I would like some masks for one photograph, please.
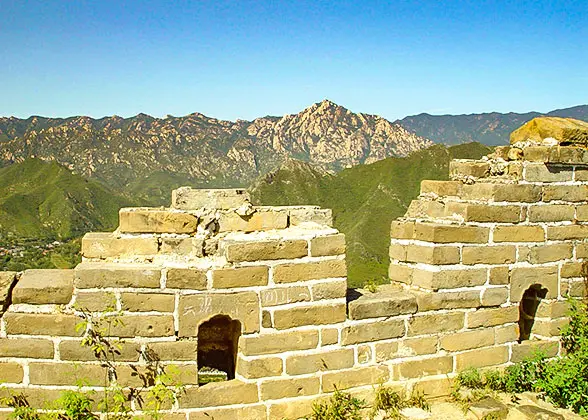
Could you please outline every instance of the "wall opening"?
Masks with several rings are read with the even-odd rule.
[[[519,305],[519,343],[530,338],[535,319],[536,313],[541,300],[545,298],[548,290],[546,288],[542,288],[540,284],[534,284],[525,291]]]
[[[220,381],[234,379],[239,337],[241,333],[241,323],[225,315],[217,315],[209,320],[201,324],[198,329],[198,349],[197,358],[199,373],[199,384],[203,385],[207,383]]]

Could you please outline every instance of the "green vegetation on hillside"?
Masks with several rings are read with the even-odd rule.
[[[387,277],[389,236],[390,222],[403,215],[411,201],[419,195],[421,179],[447,179],[449,161],[454,158],[477,158],[490,153],[491,149],[478,143],[469,143],[448,148],[438,145],[412,154],[405,158],[388,158],[369,165],[361,165],[347,169],[335,175],[325,174],[302,162],[290,162],[277,170],[263,177],[251,188],[252,198],[256,204],[273,205],[289,205],[314,204],[333,209],[335,227],[346,234],[349,283],[352,287],[360,286],[370,279],[382,284]]]

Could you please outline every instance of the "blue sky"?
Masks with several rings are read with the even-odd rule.
[[[297,112],[326,97],[356,112],[376,113],[392,120],[421,112],[440,114],[548,110],[588,103],[588,1],[351,1],[179,1],[52,1],[0,0],[0,115],[24,117],[32,115],[57,116],[86,115],[97,117],[115,114],[126,117],[142,112],[156,116],[181,115],[197,112],[223,119],[252,119],[256,117]]]

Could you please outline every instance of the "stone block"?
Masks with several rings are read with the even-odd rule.
[[[431,290],[448,289],[479,286],[485,284],[488,276],[486,268],[450,269],[452,270],[431,271],[418,268],[414,268],[412,278],[412,284],[423,288]]]
[[[584,204],[580,205],[577,205],[576,208],[575,216],[577,221],[584,222],[588,221],[588,205]],[[574,220],[572,219],[574,218],[570,219],[568,220]]]
[[[322,392],[333,392],[335,389],[342,390],[367,385],[382,383],[386,382],[389,378],[390,374],[387,366],[366,366],[352,369],[334,372],[329,372],[322,375]]]
[[[520,362],[533,356],[539,351],[548,357],[555,357],[559,352],[559,341],[526,340],[520,343],[513,344],[511,352],[511,362],[516,363]]]
[[[440,243],[487,243],[489,236],[489,228],[475,226],[455,225],[417,222],[414,227],[414,235],[413,239],[429,242]]]
[[[576,242],[575,245],[575,250],[576,258],[588,258],[588,242]]]
[[[222,314],[240,322],[244,333],[251,333],[258,332],[260,328],[260,305],[258,295],[254,292],[241,292],[237,293],[222,293],[206,294],[186,295],[180,296],[179,305],[179,337],[196,337],[199,325],[213,316]]]
[[[18,363],[12,362],[0,362],[0,384],[11,383],[19,383],[23,382],[24,373],[23,366]]]
[[[444,397],[448,397],[452,392],[454,390],[453,381],[451,378],[446,377],[444,378],[426,379],[420,380],[414,385],[414,389],[418,392],[422,392],[427,399],[439,398]]]
[[[567,301],[553,301],[549,302],[545,300],[542,300],[537,308],[535,316],[539,318],[558,318],[565,317],[569,315],[569,305]]]
[[[306,240],[269,240],[271,241],[229,242],[224,245],[226,259],[230,262],[252,261],[265,260],[292,259],[307,256],[308,252],[308,244]]]
[[[491,328],[485,328],[476,330],[454,333],[440,337],[439,341],[440,343],[440,349],[452,352],[467,350],[490,346],[494,345],[495,339],[495,331]]]
[[[46,339],[24,338],[0,338],[0,357],[5,358],[24,358],[47,359],[52,359],[54,355],[54,346],[52,341]]]
[[[288,207],[288,212],[291,226],[298,226],[307,223],[315,223],[319,225],[331,227],[333,223],[332,220],[332,209],[323,209],[313,206],[304,206],[302,207]]]
[[[247,266],[243,267],[231,268],[212,270],[212,287],[217,289],[243,287],[262,286],[267,285],[269,276],[269,268],[266,266]]]
[[[583,240],[588,237],[588,225],[584,225],[572,224],[573,225],[549,226],[547,228],[547,240]]]
[[[352,348],[345,348],[335,350],[323,351],[319,353],[303,354],[296,354],[287,357],[285,364],[286,368],[285,370],[288,375],[301,375],[324,371],[345,369],[350,368],[354,365],[354,352]]]
[[[335,328],[326,328],[321,330],[320,329],[321,346],[326,346],[331,345],[338,344],[339,340],[339,331]]]
[[[507,302],[509,294],[509,291],[507,287],[496,287],[492,288],[488,288],[482,291],[481,300],[482,306],[499,306]]]
[[[331,280],[313,284],[311,287],[313,301],[328,299],[336,299],[345,298],[347,293],[347,279],[341,279],[339,280]]]
[[[456,355],[456,370],[459,372],[469,368],[476,368],[501,365],[507,363],[509,359],[509,351],[508,346],[498,346],[496,347],[491,347],[467,351]]]
[[[144,337],[167,337],[174,336],[174,320],[172,315],[124,315],[119,317],[121,324],[116,324],[111,327],[111,332],[112,336],[125,338]]]
[[[413,239],[415,234],[415,222],[406,220],[396,220],[391,222],[391,238],[396,239]]]
[[[588,194],[588,185],[547,185],[543,187],[543,201],[546,202],[554,201],[577,202],[581,202],[586,201]]]
[[[471,160],[454,160],[456,159],[450,161],[449,168],[449,172],[450,178],[466,176],[470,176],[476,178],[484,178],[490,176],[490,166],[488,162]]]
[[[561,264],[560,278],[576,278],[580,277],[584,278],[588,277],[588,262],[565,262]]]
[[[274,325],[277,330],[285,329],[308,325],[313,325],[334,324],[345,321],[346,317],[346,303],[321,305],[317,304],[301,306],[285,309],[276,309],[274,312]]]
[[[435,292],[429,293],[423,292],[417,293],[417,299],[418,311],[421,312],[444,309],[471,308],[480,307],[480,290],[463,290],[465,291],[451,292]]]
[[[167,270],[166,281],[166,287],[174,289],[206,290],[207,286],[207,278],[206,271],[196,269],[184,268],[170,268]]]
[[[361,345],[357,347],[357,363],[360,364],[370,364],[373,360],[373,354],[372,347],[369,345]]]
[[[72,270],[42,269],[32,269],[24,272],[12,292],[12,302],[17,303],[40,304],[65,304],[69,303],[72,297],[74,276]]]
[[[542,163],[548,162],[551,154],[551,147],[543,146],[529,146],[523,149],[523,156],[525,161],[544,162]]]
[[[403,338],[398,341],[398,357],[416,356],[436,353],[439,340],[437,336],[429,336],[431,337],[407,338]],[[376,354],[378,354],[378,344],[376,344]]]
[[[400,291],[391,290],[380,286],[383,290],[372,293],[367,292],[357,299],[349,302],[348,305],[349,318],[356,320],[383,317],[387,317],[415,313],[417,309],[417,302],[414,294]]]
[[[495,344],[500,344],[516,342],[519,338],[519,328],[518,324],[509,324],[511,325],[500,326],[494,327],[495,333]]]
[[[179,400],[179,408],[191,408],[212,407],[239,404],[247,404],[259,402],[257,384],[253,383],[246,383],[236,380],[231,380],[224,382],[213,382],[200,387],[188,388]]]
[[[446,202],[446,216],[452,216],[457,215],[464,219],[467,222],[488,222],[511,223],[520,221],[521,207],[513,205],[499,205],[477,204],[458,202]]]
[[[193,210],[202,208],[213,209],[227,209],[236,208],[250,201],[250,194],[244,189],[197,189],[189,187],[181,187],[172,191],[172,200],[171,204],[172,208],[184,210]]]
[[[520,302],[523,296],[524,292],[532,286],[537,285],[547,289],[546,298],[550,299],[555,298],[559,295],[558,278],[558,270],[557,266],[541,267],[516,267],[511,270],[510,279],[511,286],[510,289],[510,298],[511,302]]]
[[[389,341],[387,342],[380,342],[375,344],[375,357],[376,363],[384,362],[395,359],[402,356],[399,355],[399,341]]]
[[[17,279],[17,273],[9,271],[3,272],[5,271],[0,271],[0,317],[1,315],[2,307],[7,303],[9,296],[11,290]]]
[[[545,320],[535,319],[532,330],[533,335],[537,336],[546,337],[557,337],[561,335],[562,330],[565,326],[569,324],[569,319],[565,318],[559,318],[561,319]]]
[[[208,409],[196,411],[192,410],[188,412],[189,420],[233,420],[237,419],[242,420],[257,420],[265,418],[266,414],[266,409],[265,405],[246,405],[248,406],[226,408]],[[181,413],[181,420],[185,420],[185,414]],[[166,420],[170,414],[166,414]]]
[[[465,317],[463,312],[449,312],[447,313],[416,315],[408,320],[408,336],[414,336],[454,331],[458,331],[464,327],[464,319]]]
[[[534,205],[529,207],[528,212],[528,217],[530,222],[547,222],[570,221],[574,221],[574,207],[566,204],[550,204],[548,205]]]
[[[84,235],[81,246],[81,253],[84,258],[96,258],[101,259],[133,255],[133,256],[154,255],[158,253],[158,239],[154,236],[147,237],[139,236],[118,236],[110,232],[91,232]]]
[[[420,190],[421,194],[429,194],[431,193],[441,197],[446,197],[451,196],[455,197],[460,196],[461,190],[463,184],[459,181],[447,181],[425,180],[421,180],[421,188]]]
[[[281,305],[300,302],[309,302],[311,299],[311,294],[309,288],[306,286],[293,286],[289,287],[280,287],[265,289],[260,291],[261,303],[262,307],[268,307]]]
[[[474,247],[464,246],[462,250],[462,263],[467,265],[478,264],[509,264],[515,262],[516,258],[516,247],[513,245],[506,245],[488,246]]]
[[[310,256],[323,256],[338,255],[345,254],[346,249],[345,234],[335,234],[337,235],[322,236],[316,237],[310,240]]]
[[[439,357],[434,357],[418,360],[405,361],[399,364],[394,366],[395,372],[395,379],[405,379],[420,378],[426,376],[445,374],[451,373],[453,370],[453,358],[450,356],[443,356]]]
[[[529,163],[525,164],[524,177],[525,180],[531,182],[561,182],[572,181],[573,172],[571,167],[564,167],[552,165],[548,165],[541,163]]]
[[[190,234],[195,233],[198,225],[198,217],[192,214],[178,211],[143,208],[124,208],[119,211],[119,231],[125,233],[165,233]]]
[[[10,335],[16,335],[20,334],[24,335],[65,336],[81,336],[84,331],[76,331],[76,325],[80,323],[82,319],[74,315],[64,314],[16,313],[9,312],[4,314],[3,318],[5,323],[6,333]]]
[[[298,282],[312,280],[331,278],[342,278],[347,276],[347,270],[345,260],[334,259],[305,263],[282,264],[273,267],[273,281],[277,284]]]
[[[416,200],[412,200],[404,216],[408,218],[439,218],[445,216],[445,207],[443,203],[436,201],[427,200],[423,199],[418,199]]]
[[[491,327],[511,323],[517,322],[519,317],[519,310],[518,306],[511,306],[505,307],[483,309],[479,309],[474,312],[467,313],[466,326],[468,328]]]
[[[281,375],[283,370],[283,362],[281,358],[275,357],[268,357],[251,359],[250,360],[240,357],[237,360],[236,372],[243,377],[249,379],[256,379]]]
[[[504,285],[509,283],[509,266],[501,266],[499,267],[491,267],[489,271],[489,283],[492,285]]]
[[[322,396],[314,396],[291,399],[282,402],[270,403],[269,406],[269,415],[268,419],[271,420],[298,419],[310,417],[312,414],[314,405],[318,403],[325,403],[329,400],[329,396],[324,395]],[[259,417],[263,419],[265,417]]]
[[[395,263],[390,263],[388,271],[389,279],[393,282],[398,282],[406,284],[411,284],[414,272],[415,269],[411,266],[403,265]]]
[[[83,345],[81,340],[64,340],[59,343],[60,360],[65,361],[87,362],[88,361],[98,361],[91,347]],[[119,353],[113,356],[117,362],[136,362],[139,360],[140,350],[141,346],[137,343],[125,341],[126,342],[116,342]],[[117,340],[111,340],[114,342]]]
[[[406,329],[404,319],[392,319],[394,318],[381,321],[356,323],[343,327],[341,338],[342,345],[347,345],[363,343],[390,339],[404,336]]]
[[[91,312],[104,312],[116,310],[116,298],[113,292],[108,292],[99,291],[95,292],[78,291],[74,304],[75,308],[82,309]]]
[[[149,288],[160,288],[161,271],[159,267],[151,265],[108,263],[81,263],[75,269],[75,279],[74,283],[76,287],[82,289],[87,288],[126,287]]]
[[[407,245],[400,244],[393,242],[392,242],[389,248],[389,256],[391,260],[402,261],[407,261]]]
[[[278,332],[273,332],[257,336],[242,336],[239,340],[239,351],[248,356],[282,353],[288,351],[293,351],[308,350],[317,348],[319,341],[319,335],[317,330],[299,330],[301,331]]]
[[[200,257],[204,257],[204,238],[200,237],[160,237],[161,246],[160,244],[159,254],[166,254],[187,256]]]
[[[99,364],[59,363],[31,362],[29,365],[29,380],[31,385],[76,385],[83,382],[86,386],[105,386],[105,380],[106,368]]]
[[[435,245],[429,246],[411,244],[406,246],[406,254],[405,261],[417,262],[435,265],[454,264],[458,264],[460,261],[460,252],[458,246],[439,246]]]
[[[569,243],[560,243],[556,244],[542,245],[526,247],[519,247],[519,261],[525,261],[534,264],[540,264],[550,262],[555,262],[572,258],[572,252],[573,244]]]
[[[575,174],[574,180],[577,181],[584,182],[588,181],[588,168],[584,167],[576,167],[574,176]]]
[[[150,293],[126,292],[121,294],[121,303],[123,311],[140,312],[158,311],[159,312],[173,312],[175,307],[175,294]]]
[[[541,226],[516,225],[514,226],[495,226],[493,233],[493,238],[494,242],[543,242],[545,239],[545,232]]]
[[[245,232],[264,231],[278,229],[285,229],[288,225],[288,214],[285,212],[279,212],[269,210],[271,211],[258,211],[248,216],[241,216],[234,212],[222,213],[219,220],[219,231],[222,232],[241,231]]]
[[[542,191],[541,186],[526,184],[494,184],[492,195],[492,199],[496,202],[518,202],[531,203],[541,201]],[[473,185],[468,188],[474,189],[478,186]]]
[[[260,389],[261,400],[263,401],[314,395],[318,394],[320,391],[320,379],[317,377],[309,377],[305,378],[298,378],[276,379],[261,382]]]

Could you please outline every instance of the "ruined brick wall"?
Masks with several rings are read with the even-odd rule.
[[[410,207],[405,216],[392,224],[390,283],[373,292],[346,289],[345,237],[331,226],[331,211],[312,207],[252,207],[244,192],[236,190],[176,190],[169,209],[121,209],[119,229],[113,233],[88,233],[82,241],[83,261],[75,270],[28,270],[18,277],[0,321],[0,378],[5,392],[23,391],[34,405],[53,398],[65,389],[75,389],[78,379],[88,379],[87,389],[101,390],[104,369],[88,349],[79,345],[84,331],[75,331],[83,308],[97,318],[115,309],[123,322],[109,333],[125,340],[117,361],[121,386],[138,384],[130,367],[144,368],[147,348],[157,354],[163,363],[180,367],[187,393],[169,409],[169,418],[196,419],[272,419],[295,418],[309,412],[312,403],[341,388],[366,397],[379,382],[405,388],[419,387],[429,396],[447,395],[455,373],[468,367],[502,366],[520,360],[539,346],[550,355],[559,354],[558,328],[565,323],[565,295],[585,296],[583,263],[588,215],[588,172],[583,166],[588,160],[570,148],[528,149],[516,160],[453,161],[451,167],[452,182],[424,181],[420,197]],[[203,365],[228,371],[229,381],[199,385]],[[17,276],[8,274],[3,284],[13,284]]]

